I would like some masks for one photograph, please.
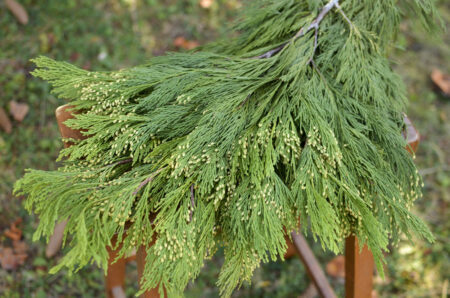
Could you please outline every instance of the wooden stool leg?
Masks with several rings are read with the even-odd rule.
[[[47,245],[45,253],[46,253],[46,257],[50,258],[54,256],[60,250],[62,243],[64,235],[64,230],[67,223],[67,221],[61,221],[55,225],[54,231],[52,236],[51,236],[49,241]]]
[[[68,105],[64,105],[57,108],[55,114],[60,132],[60,133],[63,138],[82,139],[86,138],[86,136],[83,136],[80,131],[72,129],[63,124],[66,120],[74,118],[73,112],[69,111],[72,106]],[[46,251],[46,256],[49,258],[53,257],[60,249],[62,243],[64,231],[67,221],[61,221],[55,226],[54,233],[51,237],[47,246]],[[69,142],[64,142],[64,147],[67,148],[73,144]]]
[[[286,243],[288,247],[284,256],[285,259],[289,259],[297,255],[297,251],[294,245],[287,235],[285,238],[286,242]]]
[[[346,294],[346,298],[367,298],[372,297],[373,284],[374,262],[373,256],[367,246],[362,249],[361,254],[359,247],[357,238],[354,235],[346,239],[345,256],[345,274],[346,278],[345,282]]]
[[[323,271],[308,244],[306,240],[301,234],[294,231],[291,234],[294,246],[302,262],[307,270],[309,276],[313,282],[321,296],[327,298],[335,298],[336,296]]]
[[[125,283],[126,259],[122,258],[114,262],[117,257],[119,252],[121,248],[121,245],[119,245],[116,250],[111,247],[107,247],[108,253],[109,253],[108,268],[107,273],[105,277],[105,282],[106,298],[126,298],[124,289]],[[112,241],[112,245],[115,246],[116,242],[115,236]]]
[[[144,271],[145,265],[145,260],[147,255],[146,252],[146,247],[142,246],[140,246],[137,251],[136,256],[138,274],[139,282],[140,282]],[[159,298],[160,296],[158,287],[155,288],[147,291],[143,293],[141,297],[144,298]],[[163,297],[167,297],[166,292]]]

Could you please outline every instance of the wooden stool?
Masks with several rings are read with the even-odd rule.
[[[111,298],[124,298],[126,297],[124,289],[125,281],[126,265],[128,262],[136,260],[139,279],[140,280],[143,273],[145,264],[146,250],[142,247],[138,248],[135,254],[125,258],[116,259],[121,248],[121,244],[118,245],[116,249],[111,248],[116,246],[117,242],[116,236],[112,240],[112,247],[107,247],[109,257],[107,273],[105,277],[105,285],[106,297]],[[63,139],[69,139],[79,140],[87,137],[83,136],[80,131],[71,129],[63,124],[66,120],[73,118],[73,113],[70,111],[71,105],[65,105],[57,108],[55,114],[60,132]],[[53,235],[52,235],[46,248],[46,256],[50,258],[54,256],[60,249],[62,243],[64,230],[67,223],[65,220],[56,224]],[[146,291],[143,295],[143,297],[152,298],[159,298],[160,296],[157,289],[153,289],[150,291]],[[64,142],[64,147],[67,148],[74,144],[70,142]],[[153,245],[154,241],[148,245]]]
[[[372,298],[374,266],[374,262],[372,254],[366,246],[360,251],[357,238],[352,236],[345,240],[345,286],[347,298]],[[286,237],[288,248],[285,258],[298,254],[306,269],[309,276],[322,297],[331,298],[336,296],[327,279],[319,263],[315,257],[306,240],[302,235],[296,232],[291,232],[292,241]],[[107,274],[105,277],[105,289],[108,298],[120,298],[125,297],[124,284],[126,263],[133,260],[137,260],[137,267],[139,280],[141,280],[145,265],[146,249],[142,246],[138,248],[135,256],[120,259],[115,261],[121,246],[120,243],[115,250],[108,246],[109,260]],[[73,117],[72,113],[66,109],[71,107],[66,105],[59,107],[56,111],[56,117],[61,134],[63,138],[81,139],[86,137],[78,131],[69,128],[63,124],[67,120]],[[59,251],[62,241],[64,228],[67,222],[61,222],[56,225],[54,233],[50,239],[46,252],[47,258],[54,255]],[[402,133],[408,143],[407,150],[413,154],[417,149],[419,142],[419,134],[405,114],[404,121],[406,125],[406,130]],[[148,298],[156,298],[160,296],[156,288],[146,292],[141,297]],[[116,245],[115,237],[112,241],[112,246]],[[65,148],[73,144],[65,143]],[[154,245],[154,239],[148,246]]]

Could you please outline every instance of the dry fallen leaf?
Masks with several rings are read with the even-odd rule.
[[[326,267],[326,270],[329,276],[343,278],[345,277],[345,257],[341,255],[336,257],[329,262]]]
[[[194,48],[199,46],[198,42],[186,40],[183,36],[182,36],[175,38],[173,45],[179,48],[190,50]]]
[[[23,241],[13,241],[13,245],[14,251],[16,254],[26,254],[27,248],[28,250],[28,245]]]
[[[11,122],[4,109],[0,107],[0,127],[8,134],[12,132],[12,126]]]
[[[20,240],[21,236],[21,234],[16,233],[12,231],[9,229],[7,229],[4,233],[5,236],[11,239],[16,241]]]
[[[12,248],[7,247],[5,248],[0,248],[0,264],[3,269],[10,270],[14,269],[18,266],[17,261],[14,255],[13,250]]]
[[[8,247],[0,247],[0,264],[3,269],[10,270],[16,269],[19,265],[23,265],[25,261],[28,256],[25,252],[26,251],[21,252],[15,251],[15,249]],[[16,244],[19,245],[21,244]]]
[[[21,122],[22,122],[25,117],[28,113],[29,109],[29,106],[26,104],[17,102],[13,100],[9,102],[10,106],[10,113],[16,121]]]
[[[23,241],[20,240],[22,236],[22,230],[16,226],[22,222],[23,219],[19,218],[10,224],[10,228],[5,231],[4,235],[12,240],[13,247],[4,247],[0,246],[0,263],[1,267],[7,270],[11,270],[16,269],[19,265],[23,265],[25,261],[28,256],[27,252],[28,248],[27,244]]]
[[[431,74],[431,78],[434,84],[436,84],[439,88],[446,96],[450,96],[450,75],[444,73],[437,69],[434,69]]]
[[[25,25],[27,24],[29,20],[28,15],[26,11],[23,6],[14,0],[6,0],[5,2],[6,6],[21,24]]]
[[[10,228],[5,230],[4,235],[14,241],[18,241],[21,239],[22,235],[22,230],[16,226],[21,223],[21,219],[19,218],[14,222],[10,224]]]
[[[200,2],[199,3],[202,8],[207,8],[211,7],[212,3],[213,5],[213,0],[200,0]]]

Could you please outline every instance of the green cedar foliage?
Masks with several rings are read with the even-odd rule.
[[[42,56],[34,60],[37,66],[33,74],[50,82],[56,95],[68,100],[78,114],[65,124],[90,136],[61,151],[62,167],[56,171],[29,170],[15,186],[16,193],[27,195],[26,208],[38,214],[41,219],[34,238],[50,237],[57,221],[67,219],[66,243],[71,249],[53,271],[66,267],[74,271],[91,262],[107,266],[107,247],[115,234],[123,241],[122,255],[156,238],[156,243],[147,249],[148,256],[142,285],[145,290],[161,285],[170,296],[181,296],[188,282],[198,276],[205,259],[210,258],[220,246],[224,248],[225,259],[218,282],[223,296],[229,296],[263,262],[282,259],[286,249],[285,236],[298,227],[299,218],[305,233],[308,227],[325,248],[340,253],[346,236],[355,235],[372,250],[379,270],[390,239],[395,243],[401,233],[434,239],[425,224],[408,210],[421,193],[421,180],[402,136],[405,93],[402,83],[390,67],[387,55],[403,13],[414,13],[430,31],[435,27],[435,9],[429,0],[336,0],[326,1],[304,0],[266,0],[249,7],[235,29],[239,34],[234,40],[214,43],[197,52],[174,54],[153,58],[145,65],[113,72],[90,72]]]

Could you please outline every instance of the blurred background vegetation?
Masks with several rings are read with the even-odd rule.
[[[169,51],[187,50],[224,34],[226,25],[242,7],[242,0],[45,0],[17,0],[26,11],[27,16],[11,6],[11,0],[0,0],[0,105],[9,121],[9,133],[0,129],[0,297],[84,297],[103,296],[103,272],[94,266],[82,269],[79,274],[69,277],[64,271],[50,276],[47,271],[57,262],[60,255],[52,259],[45,259],[45,241],[32,242],[32,235],[37,223],[37,218],[26,213],[22,206],[23,198],[14,197],[11,192],[14,181],[28,168],[53,169],[58,151],[62,146],[54,117],[54,109],[64,102],[51,95],[48,84],[29,75],[34,66],[28,60],[39,55],[46,55],[56,59],[68,61],[86,69],[103,70],[118,69],[143,63],[151,57]],[[403,77],[407,85],[411,103],[407,113],[423,136],[417,157],[417,165],[425,180],[424,197],[417,202],[415,212],[429,223],[437,241],[431,244],[417,240],[412,243],[405,240],[387,256],[387,275],[385,279],[376,278],[375,297],[447,297],[450,277],[449,240],[450,225],[448,207],[450,200],[450,111],[449,98],[444,96],[431,81],[430,76],[433,69],[450,74],[450,35],[444,32],[440,37],[430,37],[413,19],[402,22],[402,33],[392,54],[393,66]],[[299,260],[295,258],[282,263],[266,264],[256,271],[252,283],[244,285],[234,296],[239,297],[314,297],[314,291]],[[190,284],[186,292],[186,297],[218,297],[218,292],[215,284],[223,257],[220,253],[206,264],[201,275],[195,283]],[[324,251],[309,239],[323,267],[328,267],[330,281],[339,295],[343,296],[344,282],[335,256]],[[137,288],[137,275],[135,265],[128,267],[127,293],[131,298]],[[450,23],[450,2],[439,0],[439,9],[446,25]]]

